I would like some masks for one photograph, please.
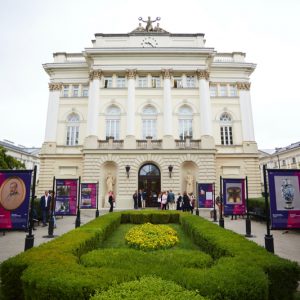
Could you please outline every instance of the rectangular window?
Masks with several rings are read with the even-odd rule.
[[[179,135],[180,139],[184,139],[188,136],[192,137],[192,119],[180,119],[179,122]]]
[[[292,159],[292,163],[295,164],[296,164],[296,158],[294,156]]]
[[[229,88],[230,92],[230,96],[234,97],[237,96],[237,89],[236,85],[230,85]]]
[[[282,166],[286,166],[286,161],[284,160],[282,160]]]
[[[181,77],[175,77],[174,80],[174,88],[182,88],[183,87],[183,83]]]
[[[125,78],[126,77],[118,77],[117,80],[117,87],[120,88],[125,88],[126,86],[125,81],[126,83]]]
[[[107,119],[106,122],[106,137],[114,137],[115,140],[119,140],[120,136],[119,134],[120,130],[120,124],[119,119]]]
[[[105,77],[104,80],[104,88],[112,88],[112,77]]]
[[[63,97],[69,97],[69,85],[64,85],[63,88]]]
[[[217,95],[217,86],[215,85],[210,85],[210,96],[212,97],[216,97]]]
[[[227,86],[225,85],[220,85],[220,87],[219,92],[221,97],[226,97],[227,95]]]
[[[152,88],[160,88],[161,86],[161,84],[160,77],[152,77]]]
[[[74,97],[78,97],[79,95],[79,85],[73,85],[72,88],[72,96]]]
[[[138,87],[143,88],[149,87],[148,86],[148,78],[146,77],[139,77],[138,82]]]
[[[154,139],[156,139],[156,120],[154,119],[144,119],[143,121],[143,125],[142,138],[145,139],[146,139],[146,137],[150,136]]]
[[[88,93],[89,87],[87,85],[83,85],[82,88],[82,96],[84,97],[88,97]]]
[[[187,76],[186,83],[187,81],[187,87],[190,88],[194,88],[195,86],[195,81],[193,76]]]
[[[222,145],[233,145],[233,141],[232,128],[231,126],[221,126],[220,129],[221,146]]]
[[[68,126],[67,129],[67,138],[66,145],[71,146],[73,146],[78,145],[79,131],[79,126]]]

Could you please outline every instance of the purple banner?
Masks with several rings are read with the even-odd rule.
[[[30,190],[32,174],[32,170],[19,171],[8,170],[10,171],[0,171],[0,229],[20,229],[25,230],[28,226],[28,212],[30,200]]]
[[[76,179],[56,179],[56,195],[55,214],[58,215],[76,215],[77,202],[78,188],[78,180]]]
[[[81,183],[81,195],[80,208],[96,208],[97,192],[97,183]]]
[[[223,195],[224,211],[224,215],[241,215],[245,214],[245,179],[223,179]]]
[[[204,184],[198,183],[198,198],[199,208],[213,208],[213,184]]]
[[[269,187],[270,195],[271,220],[272,226],[271,224],[272,229],[287,229],[289,228],[300,229],[300,170],[268,170]]]

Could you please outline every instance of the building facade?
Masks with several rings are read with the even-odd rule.
[[[91,47],[85,49],[80,53],[54,53],[54,62],[42,65],[50,77],[48,109],[45,138],[41,153],[40,192],[51,187],[53,175],[59,178],[80,178],[85,182],[99,182],[99,207],[107,206],[107,194],[111,181],[116,195],[116,206],[120,208],[128,208],[133,206],[132,195],[139,187],[147,191],[147,206],[153,205],[160,190],[184,191],[191,180],[195,190],[195,182],[208,183],[215,182],[218,193],[220,176],[231,178],[240,178],[248,176],[249,196],[256,196],[260,194],[260,180],[257,145],[254,137],[249,78],[257,65],[245,61],[245,54],[240,52],[226,53],[218,53],[213,48],[205,47],[204,34],[172,34],[160,28],[158,24],[144,28],[140,25],[129,34],[96,34]]]

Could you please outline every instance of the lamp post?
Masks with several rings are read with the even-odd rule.
[[[169,174],[170,179],[171,178],[172,170],[173,170],[173,166],[171,165],[168,166]]]
[[[99,217],[98,201],[98,193],[99,181],[97,181],[96,190],[96,212],[95,216],[96,218]]]
[[[267,165],[263,165],[263,169],[264,187],[264,195],[265,201],[266,219],[267,233],[265,236],[265,246],[266,250],[272,253],[274,253],[274,246],[273,235],[270,234],[270,218],[268,201],[267,182],[266,171],[267,173],[266,166]]]
[[[130,166],[128,165],[126,165],[125,168],[127,176],[127,178],[129,178]]]
[[[200,183],[196,182],[196,215],[199,216],[199,184]]]
[[[29,228],[28,226],[29,233],[30,234],[26,235],[25,242],[24,251],[25,251],[33,247],[34,245],[34,235],[32,234],[33,226],[33,215],[34,205],[35,193],[36,179],[37,167],[35,164],[34,168],[33,179],[32,194],[30,206],[29,223]]]
[[[224,228],[224,220],[222,212],[223,208],[223,203],[222,188],[222,176],[220,176],[220,211],[219,222],[219,226]]]
[[[81,180],[81,176],[79,176],[78,192],[77,203],[77,213],[75,223],[75,228],[80,227],[81,222],[80,217],[80,190]]]
[[[251,220],[249,215],[249,211],[248,194],[248,180],[247,175],[245,180],[246,182],[246,207],[247,211],[246,224],[246,235],[244,236],[249,237],[253,237],[253,235],[251,233]]]

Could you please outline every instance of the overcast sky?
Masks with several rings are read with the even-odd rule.
[[[288,145],[300,140],[300,4],[300,0],[184,0],[154,0],[148,1],[138,0],[19,0],[0,0],[0,140],[6,139],[29,147],[34,146],[40,147],[43,143],[46,120],[49,79],[41,64],[53,61],[52,52],[80,52],[90,46],[95,33],[128,33],[138,26],[138,17],[161,17],[160,26],[172,33],[205,33],[206,47],[214,47],[217,52],[241,51],[246,53],[246,61],[256,63],[257,67],[251,77],[251,94],[256,140],[260,149],[269,149]]]

